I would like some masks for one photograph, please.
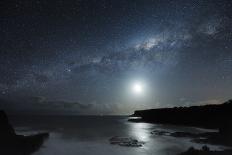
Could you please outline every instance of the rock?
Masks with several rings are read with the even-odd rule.
[[[7,155],[28,155],[34,152],[41,146],[43,142],[49,135],[49,133],[42,133],[34,135],[29,136],[17,135],[14,130],[12,126],[10,125],[7,117],[4,111],[0,111],[0,154]]]
[[[209,146],[203,146],[201,150],[193,148],[194,147],[191,147],[185,152],[178,154],[181,155],[230,155],[232,154],[232,150],[215,151],[211,151],[208,147]]]
[[[175,125],[192,126],[209,128],[213,128],[216,129],[220,128],[221,133],[227,135],[232,135],[231,133],[232,125],[231,121],[227,118],[232,118],[232,100],[230,100],[226,102],[221,104],[216,105],[214,104],[210,105],[198,106],[183,107],[165,108],[154,109],[142,110],[138,110],[134,112],[134,114],[130,115],[134,117],[130,118],[129,121],[134,122],[146,122],[150,123],[171,124]]]
[[[130,137],[122,137],[116,136],[109,139],[109,140],[111,144],[115,144],[120,146],[135,147],[142,147],[144,143],[144,142],[139,141]]]
[[[16,136],[15,132],[11,125],[10,125],[7,117],[4,111],[0,111],[0,137],[7,137]]]
[[[171,133],[167,131],[157,130],[155,130],[150,133],[152,134],[162,136],[170,136]]]
[[[185,137],[192,138],[196,138],[200,137],[200,134],[196,134],[187,132],[173,132],[175,133],[171,133],[170,136],[177,137]]]

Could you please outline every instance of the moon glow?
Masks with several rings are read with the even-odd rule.
[[[143,88],[144,89],[142,84],[137,82],[138,83],[134,83],[132,86],[132,91],[136,94],[141,94],[143,92]]]

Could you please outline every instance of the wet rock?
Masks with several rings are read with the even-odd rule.
[[[215,151],[209,149],[209,147],[205,145],[206,146],[201,147],[203,148],[199,150],[200,149],[195,149],[194,147],[190,147],[187,151],[179,154],[180,155],[230,155],[232,154],[232,150]]]
[[[49,135],[49,133],[42,133],[34,135],[27,136],[21,135],[17,135],[14,130],[12,126],[10,125],[7,117],[4,111],[0,111],[0,154],[3,155],[29,155],[38,150],[44,141]]]
[[[167,131],[159,130],[155,130],[150,133],[152,134],[162,136],[170,136],[171,133]]]
[[[109,139],[111,145],[112,144],[121,146],[134,147],[142,147],[144,143],[144,142],[139,141],[130,137],[122,137],[116,136],[114,137],[113,137]]]

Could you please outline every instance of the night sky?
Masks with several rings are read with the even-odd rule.
[[[54,1],[46,0],[25,0],[9,1],[0,1],[0,108],[10,113],[53,114],[130,114],[137,109],[210,104],[220,103],[232,98],[232,1],[220,0],[109,0],[58,0]],[[133,83],[142,83],[142,93],[134,93],[132,89]]]

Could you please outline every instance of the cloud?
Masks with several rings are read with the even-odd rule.
[[[223,101],[219,99],[212,99],[197,101],[193,101],[189,100],[186,98],[180,98],[180,105],[185,106],[201,105],[215,104],[219,104],[223,103]]]
[[[197,104],[201,105],[214,104],[220,104],[223,102],[221,100],[215,99],[209,99],[211,100],[206,100],[195,102],[196,105],[199,105]]]
[[[45,114],[76,114],[89,113],[85,111],[87,111],[93,106],[90,104],[83,104],[78,102],[74,102],[62,100],[48,100],[47,98],[40,96],[33,96],[31,97],[20,97],[12,99],[0,99],[1,103],[0,104],[0,108],[9,111],[14,111],[22,113]]]
[[[52,108],[55,109],[53,108],[64,110],[64,111],[68,110],[75,111],[75,110],[77,111],[89,109],[91,106],[91,104],[82,104],[78,102],[60,101],[62,100],[54,101],[44,100],[37,103],[41,104],[40,105],[48,108]]]

